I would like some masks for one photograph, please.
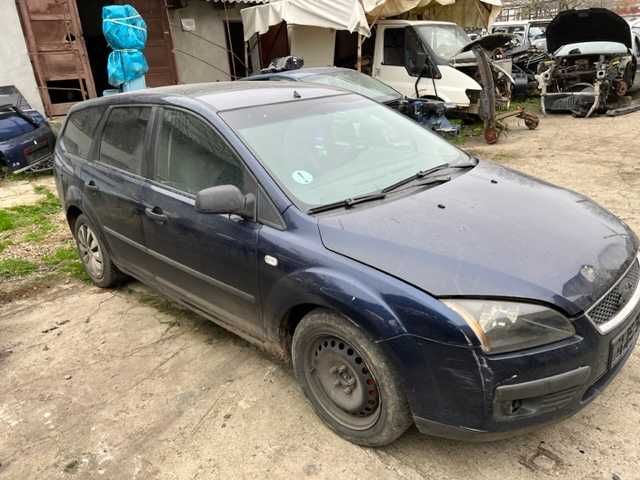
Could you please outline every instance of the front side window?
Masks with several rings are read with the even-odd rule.
[[[405,35],[404,28],[386,28],[384,31],[384,38],[383,61],[384,65],[399,66],[404,66],[405,54]]]
[[[118,107],[111,110],[103,130],[100,147],[100,162],[137,175],[141,175],[144,153],[145,135],[151,112],[151,107]]]
[[[158,182],[184,192],[194,194],[209,187],[229,184],[237,186],[243,193],[250,193],[252,182],[240,161],[215,130],[203,121],[191,114],[180,110],[164,109],[161,115],[160,127],[154,165],[153,179]]]
[[[306,209],[378,191],[419,172],[444,163],[452,164],[467,161],[468,156],[442,139],[406,117],[386,107],[359,96],[347,94],[329,97],[248,108],[224,112],[221,116],[241,137],[292,200],[301,208]]]

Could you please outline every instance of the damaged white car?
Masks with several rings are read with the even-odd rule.
[[[620,103],[633,83],[636,71],[636,60],[632,53],[631,32],[628,23],[620,16],[609,10],[601,8],[561,11],[552,21],[546,31],[548,51],[553,52],[549,60],[540,64],[537,79],[541,93],[542,112],[570,112],[577,117],[588,117],[596,113],[603,113]]]

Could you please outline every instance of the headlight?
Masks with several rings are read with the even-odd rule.
[[[442,300],[446,305],[460,315],[468,324],[479,339],[484,351],[491,354],[509,352],[547,344],[570,337],[575,334],[575,330],[571,322],[561,314],[553,310],[537,305],[517,302],[478,300],[452,300]]]

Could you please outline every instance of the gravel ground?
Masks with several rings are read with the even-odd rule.
[[[92,478],[135,479],[284,478],[495,479],[639,479],[640,449],[640,350],[635,352],[617,379],[592,404],[570,420],[524,436],[487,444],[470,444],[425,437],[412,430],[390,447],[374,450],[357,447],[338,438],[323,426],[305,401],[288,368],[215,325],[174,307],[135,282],[112,292],[74,282],[50,286],[28,299],[21,298],[0,307],[0,478]],[[640,112],[625,117],[585,119],[557,116],[543,119],[538,130],[532,132],[513,126],[508,136],[497,146],[469,145],[479,155],[586,194],[613,211],[640,233],[640,168],[638,164]]]

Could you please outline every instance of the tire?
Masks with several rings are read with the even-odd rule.
[[[95,285],[102,288],[107,288],[115,286],[125,278],[113,263],[109,254],[97,230],[85,215],[80,215],[76,220],[74,224],[74,236],[81,261],[87,274]]]
[[[343,317],[324,309],[318,309],[309,313],[301,320],[294,333],[292,345],[292,362],[296,377],[313,408],[326,425],[346,440],[362,446],[375,447],[387,445],[401,436],[413,422],[409,407],[395,370],[378,345],[372,342],[365,333]]]

